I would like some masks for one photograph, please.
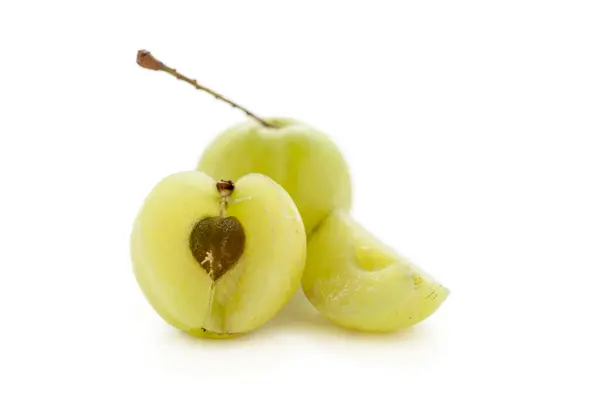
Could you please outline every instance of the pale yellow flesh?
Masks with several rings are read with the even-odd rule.
[[[412,263],[382,243],[353,219],[345,212],[338,210],[325,219],[310,239],[307,250],[307,261],[302,282],[303,291],[312,304],[323,314],[337,324],[348,328],[365,331],[386,332],[408,327],[417,324],[432,315],[449,295],[449,290]]]
[[[258,174],[250,174],[238,180],[225,216],[234,216],[240,220],[246,235],[245,250],[235,267],[219,279],[215,284],[193,256],[189,247],[189,235],[195,224],[202,218],[219,215],[220,196],[213,179],[198,170],[171,175],[159,183],[148,196],[136,219],[131,239],[131,252],[135,275],[144,294],[154,308],[167,322],[181,330],[197,335],[226,336],[247,332],[265,323],[282,307],[299,285],[305,261],[306,243],[304,228],[298,210],[287,193],[271,179]]]
[[[216,179],[230,179],[235,180],[248,173],[260,173],[268,176],[280,184],[291,195],[299,210],[309,235],[318,223],[335,208],[349,210],[351,205],[351,184],[348,166],[337,146],[323,133],[298,121],[287,118],[265,118],[278,128],[265,127],[253,120],[236,125],[224,131],[206,147],[198,164],[197,169],[205,172]]]

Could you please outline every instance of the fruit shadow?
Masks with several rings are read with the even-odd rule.
[[[305,336],[313,336],[326,339],[344,339],[351,342],[375,341],[379,343],[396,342],[409,339],[424,333],[422,327],[418,326],[390,333],[370,333],[347,329],[338,326],[319,313],[307,299],[301,290],[298,290],[290,300],[275,317],[256,333],[267,335],[276,334],[279,332],[300,332]]]
[[[245,346],[249,343],[271,340],[274,336],[281,334],[300,334],[304,337],[313,337],[325,340],[343,340],[347,342],[372,342],[382,346],[388,343],[398,343],[399,341],[410,340],[428,335],[427,329],[421,326],[414,327],[390,333],[372,333],[350,330],[337,326],[319,313],[306,298],[301,290],[298,290],[280,311],[265,325],[254,331],[234,338],[226,339],[196,338],[177,330],[171,330],[170,335],[174,336],[174,339],[190,346],[200,345],[204,346],[227,347]]]

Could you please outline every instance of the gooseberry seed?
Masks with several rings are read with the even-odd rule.
[[[246,236],[244,230],[238,219],[234,217],[228,217],[214,216],[201,219],[194,227],[190,235],[190,249],[194,257],[203,269],[207,272],[211,279],[215,282],[226,273],[233,268],[243,253]]]
[[[221,196],[220,207],[220,215],[206,217],[197,222],[193,228],[189,240],[189,247],[195,259],[208,274],[211,279],[215,282],[226,273],[233,268],[243,253],[246,238],[243,226],[237,218],[232,216],[226,217],[226,210],[235,187],[234,183],[229,180],[219,180],[215,186]]]

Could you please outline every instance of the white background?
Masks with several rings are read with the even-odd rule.
[[[143,398],[399,398],[518,399],[555,395],[559,398],[598,399],[600,226],[600,11],[597,1],[258,1],[19,1],[0,2],[0,399],[41,398],[82,399]],[[351,164],[354,186],[354,216],[387,243],[425,268],[453,291],[436,314],[413,330],[391,335],[361,335],[334,328],[302,303],[292,303],[263,329],[235,341],[193,340],[167,326],[146,303],[131,274],[128,237],[137,209],[154,184],[170,173],[193,168],[202,149],[215,134],[245,116],[163,73],[141,70],[135,63],[136,50],[145,48],[170,65],[264,115],[297,117],[323,130],[337,142]]]

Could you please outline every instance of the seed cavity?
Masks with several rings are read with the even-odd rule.
[[[211,216],[203,219],[196,223],[190,235],[189,244],[190,249],[194,257],[199,264],[208,274],[214,282],[215,282],[226,273],[233,268],[243,253],[246,239],[244,230],[238,219],[234,217]]]

